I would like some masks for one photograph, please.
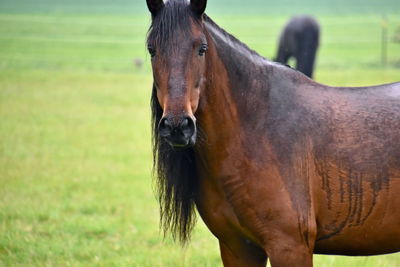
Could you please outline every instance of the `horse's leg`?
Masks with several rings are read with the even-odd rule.
[[[291,55],[287,49],[289,49],[288,48],[284,46],[286,45],[280,44],[278,50],[277,55],[275,59],[276,62],[279,62],[283,64],[287,64],[288,61]]]
[[[309,267],[313,267],[313,251],[306,244],[297,242],[290,238],[286,239],[281,239],[274,241],[276,242],[271,241],[271,245],[268,246],[266,250],[268,254],[270,261],[272,267],[290,267],[294,266]]]
[[[284,250],[279,251],[276,255],[270,257],[271,266],[274,267],[293,267],[291,266],[312,267],[313,265],[312,258],[312,254],[303,252],[301,251],[296,251],[293,249],[288,251],[286,250],[282,251]]]
[[[297,54],[296,57],[296,69],[300,71],[310,78],[312,78],[316,53],[316,48],[309,46],[308,45],[307,51],[301,51],[301,53]]]
[[[306,32],[298,42],[298,49],[296,55],[295,54],[296,60],[296,69],[302,72],[309,77],[312,78],[312,77],[318,44],[318,33],[310,33]]]
[[[240,267],[244,266],[255,267],[265,267],[267,262],[267,257],[264,255],[259,255],[259,253],[254,253],[248,246],[239,244],[230,244],[230,248],[229,246],[224,244],[223,242],[219,241],[221,256],[223,263],[224,267]]]

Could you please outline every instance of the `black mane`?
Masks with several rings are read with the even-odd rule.
[[[236,48],[240,47],[250,55],[261,58],[264,60],[268,60],[267,59],[263,57],[255,51],[253,49],[249,48],[246,44],[242,42],[233,35],[227,32],[217,24],[209,17],[205,14],[203,15],[204,21],[204,22],[208,24],[213,28],[226,39],[229,43],[233,44]]]
[[[190,238],[190,234],[196,220],[194,209],[195,205],[194,200],[196,192],[198,177],[193,147],[180,151],[175,150],[160,137],[157,130],[159,122],[162,116],[163,112],[156,95],[156,89],[153,84],[151,101],[152,121],[153,157],[153,171],[156,177],[158,196],[160,207],[160,219],[161,227],[165,233],[171,231],[173,238],[180,240],[183,244]],[[169,49],[174,49],[173,43],[176,33],[189,35],[191,31],[190,26],[190,21],[200,23],[200,20],[191,12],[186,1],[172,0],[165,3],[165,7],[154,17],[148,35],[147,44],[155,46],[157,50],[165,52]]]

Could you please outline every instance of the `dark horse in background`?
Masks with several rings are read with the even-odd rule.
[[[265,266],[268,258],[273,266],[312,266],[313,253],[349,255],[370,255],[400,251],[400,83],[360,88],[337,88],[318,84],[299,72],[263,58],[219,27],[205,14],[206,0],[170,0],[165,3],[161,0],[146,0],[152,15],[152,22],[147,41],[152,64],[154,81],[151,99],[155,172],[157,177],[163,229],[182,241],[187,241],[195,221],[195,208],[212,233],[218,238],[224,266]]]
[[[307,16],[295,16],[286,24],[280,36],[277,55],[275,61],[285,64],[287,64],[290,58],[294,57],[296,61],[296,69],[300,71],[311,78],[313,73],[314,65],[319,42],[319,36],[320,32],[318,22],[313,17]]]

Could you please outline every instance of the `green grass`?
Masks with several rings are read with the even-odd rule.
[[[267,2],[264,0],[250,0],[245,4],[240,0],[220,0],[216,1],[208,1],[207,6],[207,10],[214,14],[250,14],[269,15],[280,14],[289,15],[295,13],[304,13],[335,14],[340,15],[347,14],[349,15],[371,13],[376,14],[400,12],[400,6],[397,0],[327,0],[323,1],[317,0],[305,0],[299,1],[289,0],[271,1]],[[67,1],[59,0],[2,0],[0,3],[0,11],[11,13],[34,13],[41,14],[46,13],[69,14],[139,14],[146,11],[145,1],[139,0],[135,1],[129,0],[113,0],[112,2],[105,0],[71,0]]]
[[[17,1],[3,0],[0,5],[0,266],[221,266],[217,241],[199,220],[191,242],[184,250],[167,238],[164,242],[158,230],[158,210],[151,177],[150,121],[149,108],[151,72],[144,44],[149,18],[142,3],[119,0],[108,9],[108,1],[97,1],[98,6],[80,5],[78,1],[63,2],[42,0],[35,6],[32,1]],[[322,26],[322,39],[315,80],[331,85],[356,86],[400,81],[400,44],[390,42],[388,47],[389,63],[384,69],[380,64],[380,13],[371,14],[375,2],[371,1],[363,8],[369,10],[367,16],[350,8],[355,15],[340,16],[326,13],[327,6],[320,7],[317,17]],[[238,1],[228,13],[222,11],[224,0],[219,4],[210,1],[210,14],[216,22],[263,55],[269,58],[273,57],[279,32],[288,17],[284,15],[237,15]],[[315,266],[400,266],[400,254],[372,257],[349,257],[315,256]],[[393,35],[400,22],[395,2],[385,1],[393,12],[389,14],[389,38]],[[144,59],[145,65],[140,69],[132,65],[135,58]],[[315,2],[308,0],[308,6]]]

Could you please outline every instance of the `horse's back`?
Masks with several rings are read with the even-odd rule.
[[[295,31],[301,31],[307,29],[307,30],[318,31],[319,25],[318,23],[313,17],[304,15],[302,16],[295,16],[290,20],[286,26],[286,29],[292,29]]]

